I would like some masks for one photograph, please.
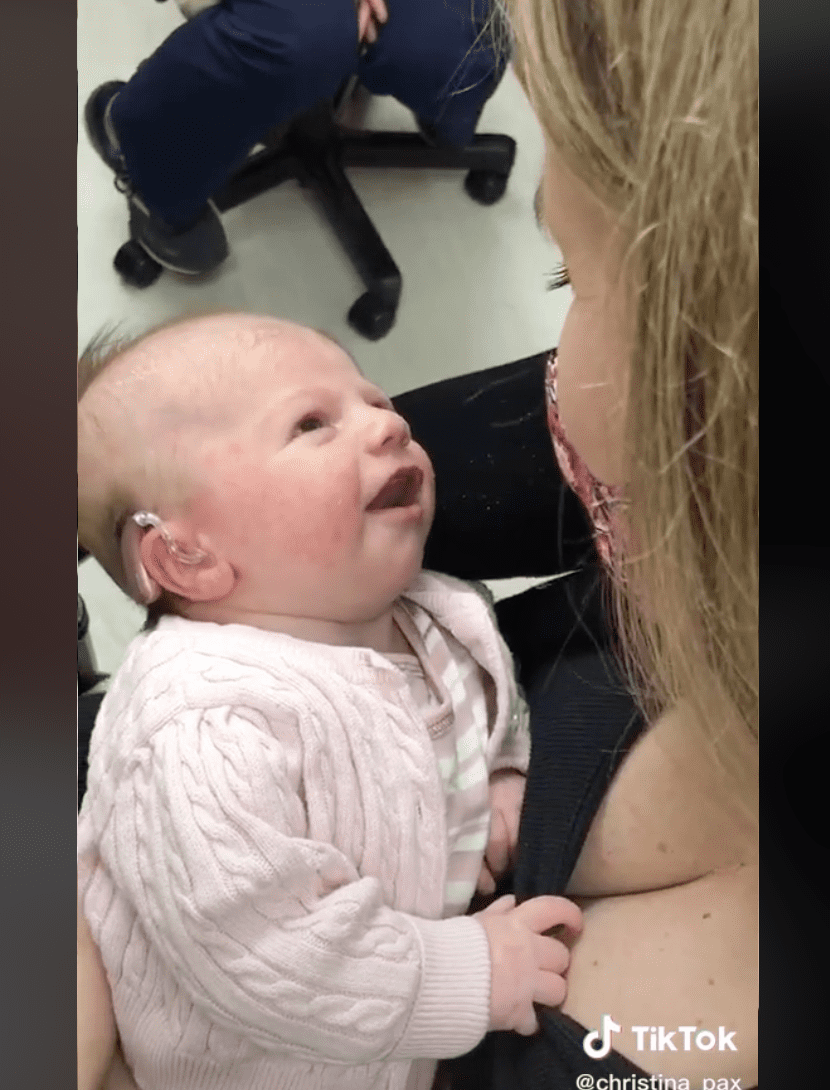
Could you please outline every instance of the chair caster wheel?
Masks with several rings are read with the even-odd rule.
[[[368,290],[353,304],[348,313],[349,324],[362,336],[372,341],[379,340],[388,333],[394,323],[396,315],[396,306],[391,305]]]
[[[465,178],[464,185],[468,195],[482,205],[491,205],[497,202],[505,193],[509,177],[491,171],[471,170]]]
[[[163,271],[162,266],[157,262],[135,241],[132,239],[121,246],[114,259],[114,267],[125,282],[134,287],[141,289],[148,287],[156,281]]]

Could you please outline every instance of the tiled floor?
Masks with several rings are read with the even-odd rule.
[[[571,291],[545,292],[545,278],[560,255],[540,234],[531,209],[543,157],[541,132],[511,71],[484,111],[479,131],[505,132],[517,139],[518,154],[506,195],[495,207],[481,207],[466,196],[460,174],[445,173],[349,171],[357,191],[402,271],[405,284],[396,324],[387,336],[375,344],[362,339],[346,324],[345,313],[363,288],[318,211],[293,182],[223,217],[233,253],[216,278],[206,283],[189,283],[166,274],[145,292],[125,287],[112,268],[112,257],[126,237],[126,207],[107,170],[96,157],[80,127],[78,149],[79,340],[82,347],[100,327],[118,323],[131,332],[187,311],[220,307],[281,316],[326,329],[351,350],[367,373],[392,395],[446,377],[508,362],[556,344]],[[181,20],[177,6],[144,0],[78,0],[78,69],[79,117],[89,93],[104,80],[127,77]],[[127,644],[141,626],[142,612],[112,584],[93,560],[79,567],[79,588],[91,617],[91,638],[100,669],[111,672],[120,662]],[[368,128],[415,129],[410,113],[391,99],[373,99],[367,121]]]

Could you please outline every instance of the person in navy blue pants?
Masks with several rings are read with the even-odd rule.
[[[210,197],[220,189],[267,131],[335,94],[346,79],[356,74],[371,93],[393,96],[414,112],[422,126],[440,142],[461,147],[471,141],[483,105],[496,86],[507,63],[485,28],[489,12],[488,0],[387,0],[388,18],[373,44],[360,41],[355,0],[222,0],[185,23],[169,36],[126,84],[108,84],[99,90],[96,108],[87,114],[93,144],[108,164],[129,181],[123,188],[139,197],[134,217],[156,217],[175,234],[197,226]]]

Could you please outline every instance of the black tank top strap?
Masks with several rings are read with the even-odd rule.
[[[622,761],[644,729],[644,722],[609,650],[598,648],[561,656],[556,662],[537,671],[525,689],[531,713],[532,758],[528,775],[513,890],[519,901],[543,894],[564,894],[590,825]]]
[[[619,767],[645,725],[609,651],[570,644],[554,662],[537,670],[525,687],[531,713],[532,757],[528,774],[513,889],[519,902],[541,894],[564,894],[590,825]],[[539,1010],[540,1032],[531,1038],[509,1033],[490,1033],[473,1053],[441,1067],[446,1086],[460,1090],[573,1090],[578,1075],[651,1078],[648,1073],[613,1051],[600,1060],[587,1056],[582,1042],[589,1031],[559,1011]]]

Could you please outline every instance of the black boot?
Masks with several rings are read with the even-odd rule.
[[[213,271],[228,256],[228,244],[218,213],[213,203],[209,201],[197,219],[186,227],[174,227],[150,210],[134,188],[128,174],[111,118],[112,102],[125,85],[123,81],[110,81],[97,88],[87,101],[84,114],[86,131],[93,147],[105,164],[114,172],[116,188],[128,198],[130,235],[153,259],[166,268],[185,275],[198,275]]]

